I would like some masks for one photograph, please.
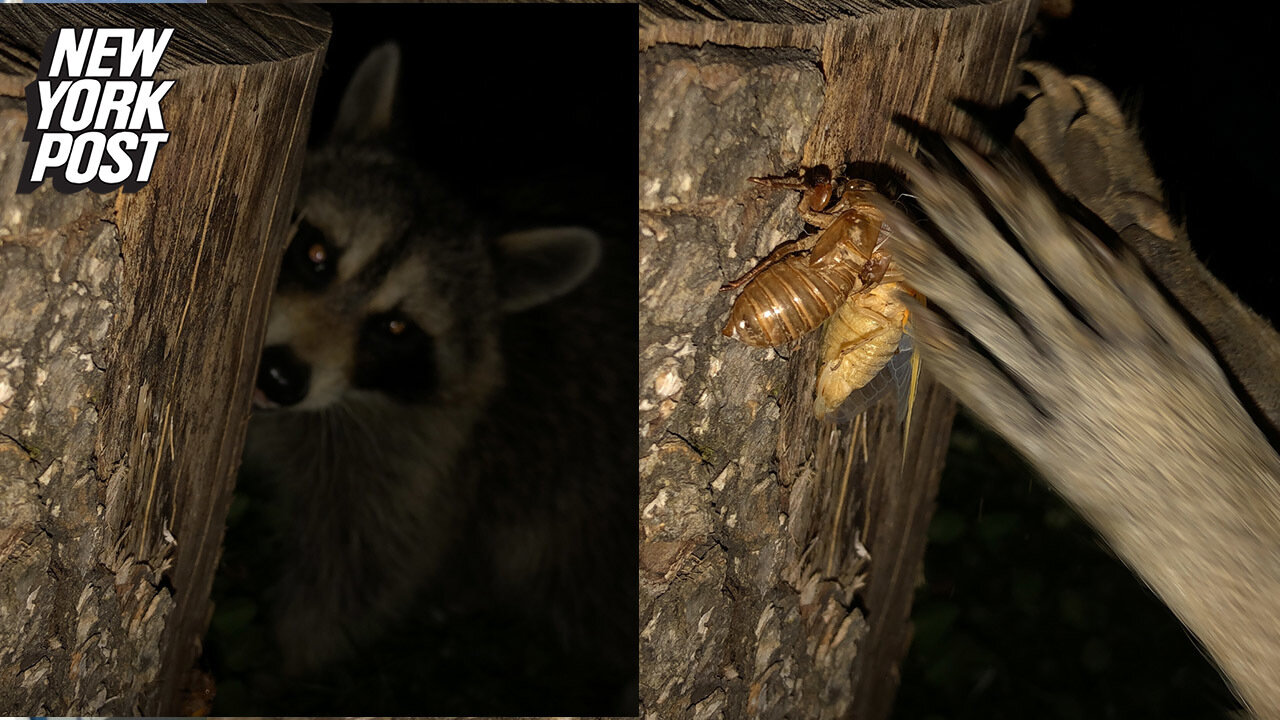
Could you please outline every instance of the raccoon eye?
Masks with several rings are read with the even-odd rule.
[[[367,332],[378,335],[390,342],[408,339],[422,332],[400,311],[394,310],[388,312],[380,313],[369,317],[366,323]]]
[[[436,386],[435,344],[433,339],[401,312],[393,311],[367,316],[361,331],[357,353],[353,383],[357,387],[380,390],[395,399],[405,402],[420,402],[431,398]]]
[[[336,270],[338,255],[337,249],[327,242],[323,232],[305,220],[301,220],[286,254],[286,260],[281,273],[281,284],[296,283],[308,289],[316,290],[325,287],[332,279]]]
[[[307,253],[309,258],[314,266],[322,266],[327,260],[327,248],[321,243],[316,243],[309,246]]]

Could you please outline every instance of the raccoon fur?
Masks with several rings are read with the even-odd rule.
[[[508,606],[555,630],[550,635],[571,652],[616,652],[603,638],[634,630],[635,605],[603,610],[609,599],[581,607],[582,585],[598,584],[602,565],[634,559],[634,543],[601,527],[635,515],[624,489],[633,486],[633,462],[620,474],[583,459],[594,488],[562,469],[535,472],[547,456],[546,423],[556,411],[511,382],[551,382],[522,376],[528,358],[504,357],[503,321],[577,289],[597,266],[602,244],[594,232],[579,228],[549,228],[492,238],[452,193],[383,143],[391,121],[399,64],[399,48],[390,44],[371,52],[347,87],[329,143],[309,155],[303,174],[294,226],[270,312],[242,471],[270,488],[277,578],[269,591],[273,631],[289,673],[312,673],[401,632],[409,620],[506,598]],[[554,461],[570,467],[581,450],[556,446]],[[589,402],[571,406],[589,423],[595,422],[601,410]],[[582,545],[595,545],[603,558],[585,556]],[[613,572],[613,578],[634,584],[634,574]],[[559,353],[552,338],[544,352]],[[635,655],[624,641],[622,655]]]
[[[1205,308],[1175,309],[1128,249],[1070,217],[1030,173],[1007,158],[991,163],[959,143],[951,144],[958,166],[948,169],[945,152],[929,165],[903,155],[899,158],[933,227],[923,231],[895,207],[883,207],[896,232],[890,242],[909,282],[929,299],[929,308],[910,301],[913,326],[924,363],[968,407],[1021,452],[1194,633],[1257,717],[1280,718],[1280,457],[1237,397],[1222,366],[1186,319]]]

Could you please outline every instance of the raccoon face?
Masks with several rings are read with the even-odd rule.
[[[441,189],[426,190],[426,181],[379,153],[321,152],[309,162],[301,200],[270,313],[255,399],[259,408],[324,409],[349,395],[376,394],[401,403],[418,404],[447,402],[485,390],[480,375],[497,371],[496,304],[485,247],[478,233]]]
[[[528,308],[573,289],[596,267],[600,243],[594,233],[573,227],[523,232],[487,242],[470,214],[447,190],[380,143],[389,127],[399,64],[399,50],[391,44],[374,51],[360,67],[347,90],[329,143],[308,157],[299,194],[299,202],[270,315],[254,400],[259,409],[322,410],[346,399],[384,397],[401,404],[428,405],[464,404],[481,400],[495,388],[501,373],[498,326],[502,314]]]
[[[344,247],[307,220],[301,220],[282,267],[279,290],[272,307],[258,381],[259,407],[295,407],[299,409],[318,409],[334,403],[348,391],[376,391],[405,402],[424,402],[439,390],[438,344],[448,344],[449,321],[441,312],[431,312],[430,291],[425,287],[426,269],[420,257],[409,255],[375,284],[344,272],[342,260]]]

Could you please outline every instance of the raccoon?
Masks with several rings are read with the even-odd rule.
[[[934,225],[927,233],[893,207],[883,207],[896,232],[890,242],[908,280],[929,299],[929,308],[912,302],[913,327],[925,365],[973,411],[1031,461],[1050,484],[1082,514],[1129,567],[1145,581],[1195,635],[1257,717],[1280,718],[1280,457],[1242,404],[1210,347],[1187,321],[1206,308],[1175,309],[1130,251],[1100,223],[1076,221],[1030,172],[1008,156],[992,163],[959,143],[951,143],[957,166],[949,169],[945,152],[931,166],[901,155],[916,197]],[[1208,272],[1197,266],[1183,275],[1200,278]],[[1218,338],[1238,328],[1217,328]]]
[[[555,411],[536,407],[513,419],[535,397],[506,386],[513,374],[520,376],[530,359],[504,357],[503,322],[579,288],[598,265],[602,244],[596,233],[582,228],[543,228],[491,238],[458,198],[387,145],[401,59],[397,45],[376,48],[361,64],[343,96],[329,141],[306,161],[292,233],[270,313],[241,472],[270,488],[278,576],[271,589],[271,624],[289,674],[312,673],[370,647],[433,599],[428,612],[441,613],[506,594],[524,612],[568,635],[601,640],[600,617],[562,599],[566,584],[591,582],[601,563],[572,548],[596,543],[608,564],[634,557],[634,543],[600,537],[600,525],[615,522],[632,479],[594,476],[596,490],[582,493],[560,469],[538,475],[529,467],[541,462],[515,446],[532,433],[546,434],[539,421]],[[611,613],[634,626],[634,605]],[[598,405],[577,404],[578,413],[601,412]],[[603,503],[614,511],[592,521]],[[499,497],[514,490],[538,497]],[[565,510],[553,513],[545,504],[558,502]],[[592,493],[611,495],[595,505]]]

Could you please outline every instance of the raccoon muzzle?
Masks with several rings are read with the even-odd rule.
[[[287,345],[269,346],[263,350],[257,381],[257,389],[269,404],[268,406],[291,406],[300,402],[307,396],[311,372],[310,367],[299,359]]]

